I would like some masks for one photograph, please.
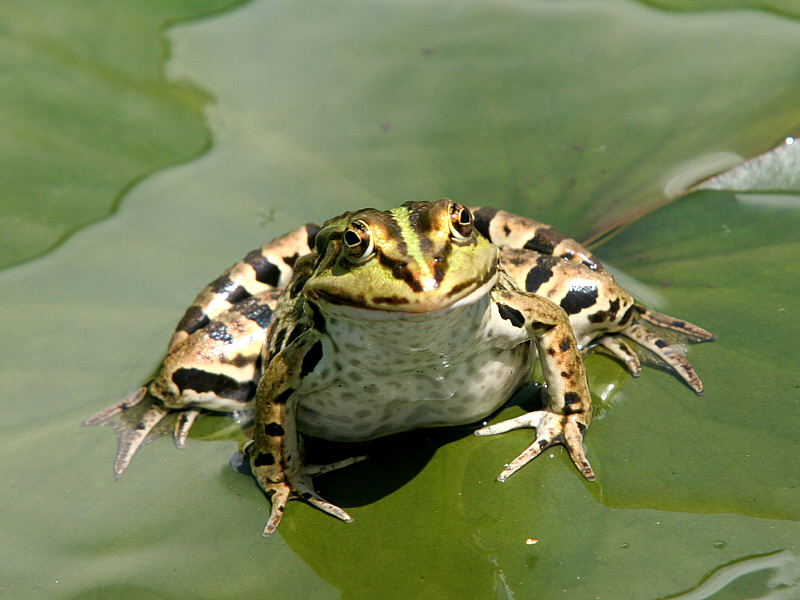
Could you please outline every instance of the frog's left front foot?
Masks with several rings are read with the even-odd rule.
[[[527,413],[518,417],[478,429],[474,433],[479,436],[493,435],[521,428],[536,428],[537,439],[521,454],[504,468],[497,479],[502,482],[540,454],[543,450],[558,444],[565,445],[573,462],[587,480],[594,481],[596,477],[585,455],[583,444],[583,437],[589,421],[585,413],[564,415],[544,410],[540,410]]]

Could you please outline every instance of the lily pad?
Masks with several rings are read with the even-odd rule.
[[[182,82],[164,80],[163,71],[165,48],[162,29],[166,23],[205,15],[237,4],[241,0],[172,0],[154,3],[135,0],[123,2],[66,0],[55,3],[36,0],[23,2],[5,2],[0,5],[0,73],[0,106],[4,115],[0,143],[0,170],[3,174],[2,211],[0,215],[0,268],[42,254],[79,228],[111,214],[124,192],[136,181],[157,170],[188,160],[206,150],[210,142],[202,111],[209,98],[202,90]]]
[[[771,14],[740,11],[664,12],[630,2],[261,2],[169,31],[172,55],[165,72],[216,100],[206,108],[214,142],[207,155],[134,182],[112,217],[76,233],[51,254],[0,273],[0,386],[5,410],[0,450],[2,591],[15,598],[367,598],[664,598],[753,567],[726,590],[740,598],[764,596],[770,584],[792,592],[798,577],[778,571],[772,555],[796,565],[800,539],[796,433],[800,400],[797,344],[800,289],[797,193],[782,178],[765,194],[780,202],[753,202],[757,178],[777,164],[769,158],[730,191],[709,188],[672,201],[661,193],[671,180],[687,187],[685,164],[723,152],[754,157],[796,131],[800,116],[796,59],[800,45],[800,24]],[[299,502],[291,503],[277,535],[265,542],[259,535],[269,509],[253,482],[228,467],[235,442],[191,440],[182,452],[163,439],[145,448],[118,483],[113,479],[114,434],[105,428],[78,428],[79,421],[136,388],[158,363],[172,327],[199,288],[252,248],[291,227],[363,205],[384,206],[447,195],[471,204],[488,204],[548,221],[577,238],[605,232],[593,249],[646,303],[718,333],[718,341],[689,349],[707,390],[701,399],[666,373],[650,368],[634,381],[608,356],[591,356],[587,365],[599,411],[585,439],[599,482],[585,483],[557,447],[501,485],[493,478],[531,440],[530,431],[477,439],[467,430],[424,431],[380,441],[370,448],[371,460],[317,479],[321,493],[346,507],[356,522],[343,524]],[[87,185],[88,169],[74,170],[75,185]],[[176,139],[173,143],[193,156],[197,145]],[[27,177],[21,167],[6,172],[20,183]]]

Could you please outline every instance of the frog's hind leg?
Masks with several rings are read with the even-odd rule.
[[[657,357],[655,363],[660,363],[675,373],[691,387],[696,394],[701,395],[705,392],[702,382],[685,356],[685,350],[681,344],[670,344],[662,338],[671,336],[682,342],[696,343],[706,341],[712,341],[717,337],[713,334],[692,324],[648,309],[637,304],[635,308],[638,317],[618,333],[632,340]],[[665,332],[662,337],[647,328],[643,323],[651,324]]]

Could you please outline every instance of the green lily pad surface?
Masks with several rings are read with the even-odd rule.
[[[666,10],[631,1],[255,2],[166,30],[172,22],[233,4],[208,2],[64,4],[58,13],[12,3],[4,7],[3,42],[18,53],[5,75],[1,104],[17,111],[2,142],[6,186],[0,189],[0,264],[10,264],[42,252],[73,231],[53,252],[0,272],[0,396],[4,410],[0,448],[0,597],[71,599],[377,598],[602,599],[610,600],[795,598],[800,591],[800,367],[800,202],[793,135],[800,131],[800,24],[785,3],[749,3],[765,10]],[[356,520],[348,526],[298,501],[290,504],[278,533],[267,541],[260,536],[269,506],[252,481],[227,466],[236,442],[191,440],[182,452],[164,438],[142,450],[119,482],[111,475],[116,444],[110,428],[80,428],[80,421],[137,388],[158,364],[174,325],[199,288],[251,249],[290,228],[364,206],[443,197],[515,211],[545,221],[584,241],[643,303],[714,331],[718,340],[688,349],[707,391],[701,398],[663,370],[648,368],[635,380],[613,359],[595,354],[586,361],[597,410],[585,442],[599,481],[584,482],[560,447],[553,448],[502,485],[494,478],[532,439],[530,430],[481,439],[462,429],[415,432],[369,444],[370,460],[316,479],[321,495],[346,508]],[[684,193],[696,182],[775,147],[774,151]],[[727,7],[727,3],[692,3],[690,8]],[[349,447],[311,448],[347,454]]]

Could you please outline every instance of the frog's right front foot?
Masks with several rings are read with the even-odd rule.
[[[251,439],[241,451],[250,456],[251,466],[254,477],[271,504],[271,512],[262,535],[268,538],[277,529],[289,500],[300,499],[333,516],[347,523],[352,522],[352,518],[346,511],[322,498],[314,489],[311,477],[351,465],[366,459],[366,455],[353,457],[325,465],[302,465],[295,474],[290,475],[273,462],[269,462],[268,455],[254,451],[254,444]]]
[[[476,430],[474,434],[480,436],[494,435],[522,428],[535,428],[537,437],[535,441],[515,459],[506,465],[496,480],[503,482],[548,448],[560,444],[565,446],[573,462],[584,477],[590,481],[594,481],[596,477],[583,449],[583,438],[589,423],[589,416],[585,413],[566,415],[555,413],[548,410],[540,410],[531,412]]]

